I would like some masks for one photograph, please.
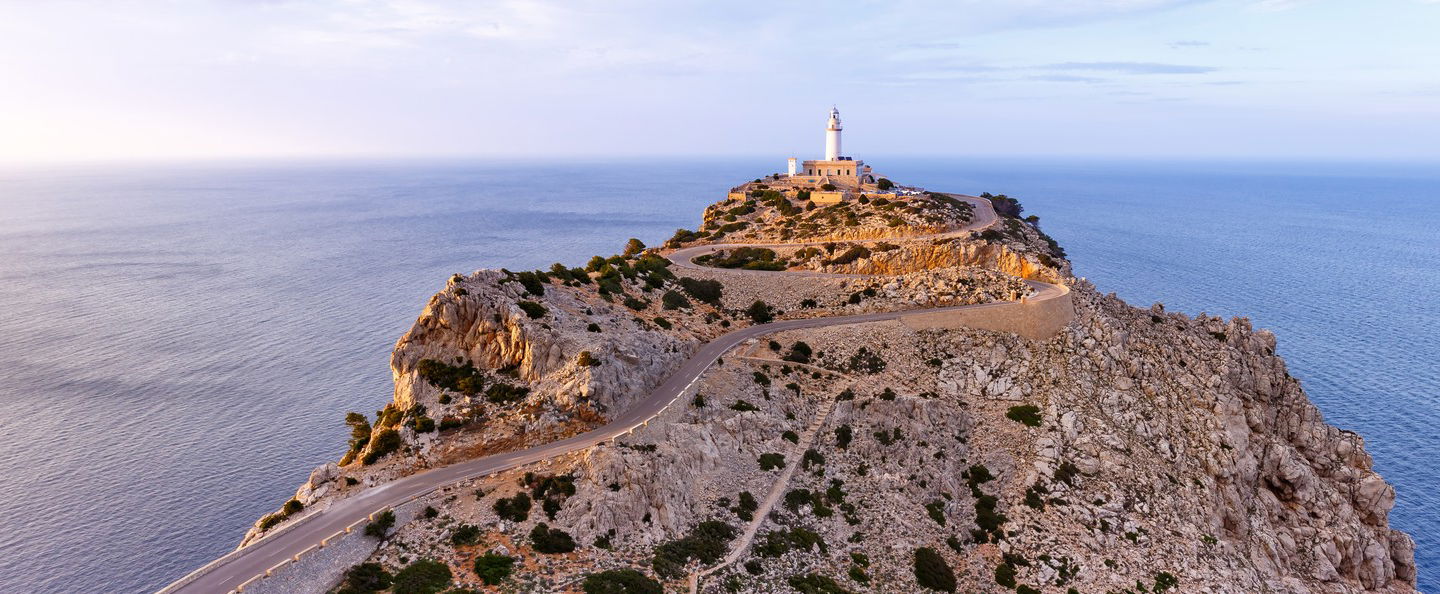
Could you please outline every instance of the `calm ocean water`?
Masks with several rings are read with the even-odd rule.
[[[694,227],[701,209],[734,183],[780,168],[780,159],[577,164],[561,169],[525,164],[420,163],[107,167],[0,169],[0,418],[0,592],[149,592],[232,548],[252,521],[286,499],[313,466],[337,458],[345,443],[344,411],[374,411],[390,399],[388,350],[450,274],[485,267],[531,268],[615,252],[631,235],[656,244],[678,227]],[[1440,271],[1440,174],[1433,168],[1322,164],[1267,165],[874,159],[882,171],[900,180],[943,190],[1013,194],[1067,247],[1080,275],[1142,307],[1159,300],[1172,310],[1248,316],[1279,334],[1281,351],[1331,423],[1363,434],[1379,469],[1399,490],[1393,525],[1417,537],[1422,589],[1440,588],[1440,409]]]

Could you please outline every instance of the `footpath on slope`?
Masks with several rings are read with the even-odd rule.
[[[607,424],[583,434],[536,447],[493,455],[416,473],[375,487],[315,510],[198,569],[160,590],[159,594],[255,591],[300,592],[294,581],[273,579],[295,569],[310,555],[324,555],[329,561],[325,585],[314,590],[321,593],[341,575],[343,568],[361,562],[379,545],[355,547],[355,538],[370,538],[353,529],[379,511],[401,507],[443,488],[588,448],[624,435],[648,423],[693,388],[703,372],[726,351],[747,340],[782,331],[892,320],[899,320],[911,329],[969,327],[1020,334],[1033,339],[1047,338],[1068,324],[1074,315],[1068,287],[1034,280],[1024,281],[1037,291],[1021,301],[1003,302],[780,321],[737,329],[705,344],[642,400]],[[976,206],[977,218],[956,231],[908,238],[892,238],[888,241],[919,241],[964,235],[993,225],[999,220],[988,200],[956,195]],[[671,253],[672,262],[683,268],[700,268],[692,260],[699,255],[731,246],[792,246],[806,243],[784,244],[717,244],[684,249]],[[870,276],[821,273],[754,271],[704,268],[724,274],[796,274],[851,277]]]

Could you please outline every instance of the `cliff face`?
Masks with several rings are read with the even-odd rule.
[[[806,317],[1017,299],[1026,291],[1018,277],[1069,285],[1076,319],[1057,334],[1040,340],[978,329],[914,330],[897,320],[779,332],[730,350],[701,376],[682,400],[630,435],[529,467],[474,481],[425,501],[436,512],[398,528],[370,559],[393,571],[420,557],[449,564],[458,586],[486,588],[474,562],[485,553],[514,557],[517,565],[501,587],[517,591],[573,590],[585,575],[626,567],[674,585],[707,567],[698,589],[707,592],[1015,591],[1022,592],[1408,592],[1414,590],[1413,540],[1387,526],[1395,492],[1374,472],[1360,436],[1328,426],[1275,351],[1276,336],[1241,319],[1223,320],[1134,307],[1072,276],[1062,251],[1035,227],[1011,218],[981,232],[867,250],[869,254],[838,264],[843,245],[822,253],[782,248],[792,271],[764,277],[721,270],[680,272],[723,282],[715,295],[631,257],[610,296],[571,273],[542,282],[492,270],[454,279],[431,302],[394,351],[395,399],[345,465],[321,467],[296,497],[319,507],[423,467],[541,443],[595,426],[644,395],[704,341],[754,321],[743,309],[762,299],[781,317]],[[399,432],[399,448],[365,463],[386,426]],[[573,539],[574,552],[556,553],[538,523]],[[880,276],[860,278],[804,277],[803,270]],[[784,227],[784,217],[761,211],[766,230]],[[429,432],[418,419],[455,420]]]

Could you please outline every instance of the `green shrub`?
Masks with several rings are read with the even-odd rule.
[[[666,319],[662,317],[655,317],[652,321],[659,327],[663,329],[668,330],[673,327],[671,323]]]
[[[261,518],[259,525],[259,530],[262,532],[267,531],[285,520],[287,517],[284,513],[276,512],[277,513],[268,514]]]
[[[515,522],[522,522],[528,519],[528,514],[532,506],[532,502],[528,494],[522,492],[511,498],[504,498],[498,499],[494,504],[494,510],[500,518]]]
[[[892,181],[886,178],[880,178],[876,183],[878,189],[883,190],[888,190],[894,187],[894,185]]]
[[[728,524],[714,519],[699,524],[683,537],[663,543],[656,547],[652,561],[652,567],[658,575],[667,579],[676,579],[684,575],[684,567],[692,558],[705,565],[710,565],[720,560],[726,552],[728,543],[736,536],[736,530]]]
[[[1009,408],[1005,416],[1010,419],[1030,427],[1038,427],[1041,423],[1040,409],[1036,406],[1032,405],[1017,405]]]
[[[598,333],[602,332],[602,328],[596,323],[589,323],[587,327],[587,331],[592,332]]]
[[[794,431],[788,430],[783,432],[781,438],[798,444],[799,436]]]
[[[432,385],[439,388],[453,391],[473,396],[481,391],[484,385],[484,375],[468,361],[456,367],[434,359],[421,359],[416,365],[416,371],[417,375]],[[391,424],[384,423],[377,419],[377,426]],[[347,424],[352,421],[347,414]],[[362,421],[364,415],[358,415]]]
[[[481,531],[479,527],[471,524],[462,524],[454,529],[450,538],[452,545],[460,546],[473,545],[479,542],[481,535]]]
[[[487,553],[475,559],[474,566],[474,571],[485,585],[498,585],[513,573],[516,559],[510,556],[493,553]]]
[[[775,315],[773,309],[763,301],[757,300],[745,311],[746,315],[756,324],[763,324],[773,321]]]
[[[388,509],[381,513],[365,527],[364,534],[383,540],[395,523],[396,519],[393,510]]]
[[[379,563],[361,563],[350,568],[344,577],[342,590],[359,594],[366,594],[388,588],[392,582],[392,577]]]
[[[301,511],[304,509],[304,504],[296,499],[292,498],[285,503],[282,507],[282,511],[287,515],[292,515]]]
[[[630,238],[625,245],[623,249],[622,255],[627,258],[636,256],[646,248],[645,244],[636,238]]]
[[[761,410],[753,404],[751,404],[744,400],[737,400],[737,402],[730,407],[734,410],[742,412],[751,412]]]
[[[831,578],[813,573],[788,577],[787,582],[790,587],[803,594],[850,594],[850,591],[842,587]]]
[[[753,520],[753,513],[758,510],[758,502],[750,492],[746,491],[742,491],[739,495],[737,505],[731,508],[731,511],[737,514],[740,519],[747,522]]]
[[[945,560],[934,548],[922,547],[915,550],[914,571],[917,582],[922,586],[934,590],[949,592],[954,592],[956,585],[956,579],[953,571]]]
[[[530,319],[537,319],[546,315],[547,309],[542,305],[538,303],[530,301],[520,301],[516,304]]]
[[[822,552],[829,550],[819,534],[801,527],[795,527],[788,531],[782,530],[766,533],[754,546],[755,554],[762,557],[777,557],[783,555],[791,550],[808,551],[819,545]]]
[[[519,387],[503,382],[497,382],[489,387],[486,391],[486,400],[493,403],[505,403],[517,401],[522,399],[528,395],[531,390],[527,387]]]
[[[1153,594],[1162,594],[1174,588],[1178,587],[1179,581],[1174,575],[1168,572],[1161,572],[1155,575],[1155,581],[1152,590]]]
[[[871,251],[866,247],[859,245],[855,245],[850,247],[844,252],[839,255],[832,258],[825,263],[829,265],[840,265],[849,264],[859,259],[867,258],[871,255]]]
[[[647,307],[649,303],[647,301],[630,296],[626,296],[622,302],[626,307],[636,311],[641,310]]]
[[[637,570],[626,568],[600,572],[586,576],[582,583],[582,588],[585,594],[663,594],[663,589],[660,583],[650,578]]]
[[[810,362],[813,351],[809,345],[801,341],[798,341],[792,345],[789,353],[784,356],[782,360],[799,363],[806,364]]]
[[[1016,570],[1010,563],[1001,563],[995,568],[994,577],[996,583],[1002,586],[1013,589],[1016,585]]]
[[[375,436],[371,445],[371,450],[366,454],[362,460],[363,465],[369,465],[373,464],[381,458],[398,450],[404,442],[396,429],[385,429]]]
[[[348,463],[353,457],[363,450],[370,440],[372,429],[364,415],[356,412],[348,412],[345,419],[346,424],[351,427],[351,438],[349,442],[349,449],[342,464]]]
[[[946,522],[944,514],[944,501],[940,500],[936,500],[924,505],[928,516],[934,521],[941,526],[945,526]]]
[[[690,301],[682,294],[674,290],[669,290],[664,293],[661,299],[663,309],[672,310],[691,307]]]
[[[410,427],[419,433],[426,433],[436,431],[436,424],[433,418],[421,415],[414,418]]]
[[[870,580],[869,576],[865,572],[861,567],[852,565],[849,570],[848,575],[852,581],[862,584],[868,584]]]
[[[396,573],[393,580],[392,586],[394,594],[435,594],[445,589],[450,585],[453,576],[447,564],[428,559],[423,559],[415,562]]]
[[[752,375],[754,382],[758,384],[763,386],[767,386],[771,385],[771,381],[769,377],[762,372],[756,370]]]
[[[821,186],[821,191],[834,191],[838,188],[836,186],[830,183],[826,183]]]
[[[680,277],[678,281],[685,292],[695,299],[718,307],[722,296],[723,284],[716,280],[703,280],[686,277]]]
[[[789,267],[789,263],[783,259],[777,258],[776,251],[766,248],[740,247],[725,251],[720,251],[708,256],[704,256],[695,259],[696,262],[715,267],[733,269],[783,271]]]
[[[572,536],[560,529],[553,529],[543,522],[533,527],[529,535],[533,548],[538,552],[548,554],[555,554],[572,552],[576,545]]]
[[[593,356],[591,352],[587,350],[588,351],[583,351],[578,355],[576,363],[582,367],[591,367],[600,365],[600,361]]]
[[[869,374],[875,374],[884,370],[886,366],[886,362],[878,354],[871,352],[868,348],[861,346],[850,358],[848,362],[848,369],[853,372],[863,372]]]
[[[783,455],[778,453],[766,453],[759,456],[759,463],[762,470],[766,471],[781,468],[785,465],[785,460]]]

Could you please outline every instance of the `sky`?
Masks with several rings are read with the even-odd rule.
[[[0,162],[268,158],[590,157],[775,155],[819,158],[826,114],[833,104],[843,113],[846,154],[1236,158],[1440,161],[1440,0],[1092,0],[662,1],[217,0],[89,1],[0,0]]]

